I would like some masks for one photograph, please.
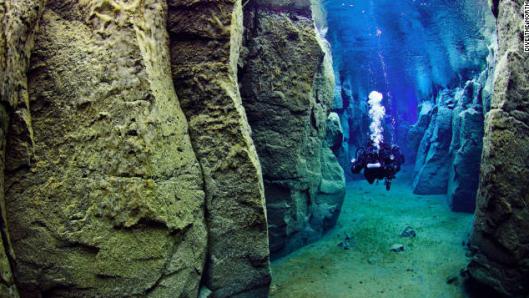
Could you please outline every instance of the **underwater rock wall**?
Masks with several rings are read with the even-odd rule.
[[[466,82],[465,86],[461,88],[441,90],[433,101],[423,101],[419,107],[418,122],[409,130],[408,141],[411,148],[416,147],[419,139],[415,168],[415,178],[413,184],[414,193],[426,195],[433,194],[448,194],[449,203],[452,210],[460,212],[473,212],[475,207],[475,199],[478,186],[484,122],[483,114],[487,111],[483,107],[489,99],[484,90],[489,87],[489,70],[487,69],[476,78]]]
[[[502,0],[493,2],[497,5],[498,50],[496,62],[494,93],[491,104],[491,110],[487,115],[486,120],[483,155],[481,165],[481,175],[478,194],[476,217],[469,247],[476,253],[468,267],[470,273],[473,278],[492,287],[504,295],[510,297],[526,297],[529,293],[529,152],[529,114],[528,97],[529,81],[527,75],[529,71],[529,57],[523,51],[523,0]]]
[[[482,103],[486,100],[481,97],[483,86],[475,80],[467,82],[464,88],[456,91],[455,98],[456,103],[453,111],[452,126],[452,134],[449,154],[450,158],[450,162],[447,192],[451,209],[458,212],[473,212],[475,208],[475,201],[479,180],[479,173],[481,157],[483,148],[483,138],[484,120]]]
[[[187,123],[178,102],[171,77],[168,46],[164,1],[155,0],[125,3],[109,1],[48,1],[43,12],[28,71],[29,112],[26,116],[31,126],[30,134],[21,129],[21,123],[11,120],[7,141],[6,168],[6,205],[11,237],[16,255],[16,278],[22,296],[155,296],[197,296],[207,245],[207,236],[204,215],[204,195],[202,174],[187,132]]]
[[[117,296],[196,297],[202,284],[204,292],[220,297],[266,297],[270,283],[269,254],[264,193],[260,167],[238,90],[237,65],[242,37],[242,5],[240,1],[215,3],[153,0],[130,2],[94,0],[88,1],[65,1],[51,0],[46,3],[28,0],[0,2],[0,13],[3,17],[0,62],[2,66],[1,107],[2,190],[1,194],[0,297],[18,297],[10,267],[15,269],[16,281],[22,296]],[[10,235],[15,253],[10,249]]]
[[[326,49],[315,28],[310,2],[250,1],[245,7],[245,55],[240,73],[241,91],[257,150],[262,164],[269,224],[270,248],[273,257],[279,257],[320,238],[324,232],[335,224],[344,198],[345,187],[344,174],[325,139],[327,115],[332,104],[334,84],[332,80],[332,65]]]
[[[0,296],[9,297],[32,296],[74,297],[89,296],[195,297],[199,295],[219,297],[266,297],[271,279],[269,264],[269,235],[275,257],[315,240],[336,223],[345,194],[344,173],[332,151],[342,146],[343,132],[338,114],[329,114],[333,99],[334,81],[329,45],[324,39],[323,11],[318,2],[255,1],[245,4],[246,24],[244,28],[242,1],[211,1],[159,0],[131,1],[101,0],[0,1],[1,30],[0,44],[2,73],[0,120],[1,188],[0,197]]]
[[[191,139],[204,174],[209,242],[205,282],[215,297],[266,297],[271,279],[269,267],[269,249],[263,185],[260,165],[251,136],[250,129],[241,100],[237,78],[237,68],[243,32],[242,16],[242,5],[240,1],[169,1],[168,27],[171,43],[172,70],[177,93],[189,123]]]
[[[450,143],[452,132],[452,110],[453,106],[448,106],[453,95],[450,90],[445,90],[440,92],[436,99],[436,105],[432,111],[431,120],[418,149],[415,168],[415,178],[413,184],[413,191],[417,194],[443,194],[447,191],[449,164],[450,160],[449,151]]]
[[[356,157],[356,150],[367,145],[369,138],[369,108],[367,102],[367,96],[363,97],[358,94],[353,94],[350,83],[348,78],[338,75],[342,79],[337,79],[338,84],[335,93],[335,103],[339,101],[340,105],[335,104],[333,109],[340,117],[344,133],[344,140],[341,148],[336,153],[343,168],[346,169],[346,176],[349,180],[353,178],[352,172],[349,170],[351,165],[351,160]]]
[[[0,266],[0,297],[18,297],[19,293],[14,283],[14,275],[15,257],[11,243],[7,221],[5,199],[6,152],[9,148],[6,143],[8,133],[19,139],[21,146],[17,151],[26,161],[31,149],[31,138],[32,130],[29,115],[29,106],[27,73],[30,55],[33,48],[34,36],[45,1],[31,0],[25,1],[0,1],[0,32],[0,127]],[[17,134],[9,132],[10,122],[17,123]]]

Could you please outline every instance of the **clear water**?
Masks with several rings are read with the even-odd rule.
[[[445,196],[419,196],[412,194],[411,187],[412,171],[408,168],[395,182],[391,192],[387,192],[381,185],[370,185],[364,181],[358,180],[348,184],[347,195],[337,227],[323,239],[273,263],[273,281],[271,297],[298,297],[311,298],[330,297],[334,298],[399,297],[413,298],[436,297],[464,297],[465,291],[458,274],[468,262],[463,246],[471,227],[472,215],[451,212],[448,207]],[[414,238],[403,238],[399,235],[408,226],[413,227],[418,235]],[[339,245],[348,234],[351,238],[351,247],[347,251]],[[403,244],[405,251],[398,253],[393,252],[389,249],[395,244]],[[459,278],[452,283],[446,283],[450,278]]]
[[[465,81],[483,69],[487,50],[488,42],[483,36],[488,36],[493,29],[494,20],[486,0],[432,0],[426,1],[412,0],[326,0],[325,5],[328,12],[328,38],[332,44],[336,70],[340,77],[351,85],[353,94],[363,98],[372,90],[378,90],[389,95],[387,105],[394,118],[411,122],[415,120],[417,102],[428,97],[437,89],[454,86]]]
[[[472,225],[473,215],[452,212],[448,207],[446,195],[422,196],[412,194],[413,161],[409,161],[407,169],[399,175],[390,193],[381,185],[369,185],[364,179],[349,182],[345,201],[337,227],[323,239],[273,263],[274,278],[271,297],[467,297],[459,272],[469,263],[464,247]],[[486,0],[435,0],[429,1],[407,0],[327,0],[325,4],[328,22],[327,38],[332,46],[336,75],[341,86],[350,88],[354,98],[365,101],[371,91],[376,90],[384,94],[384,103],[392,129],[403,123],[410,125],[416,122],[418,103],[428,99],[441,89],[460,87],[484,70],[494,27],[494,20]],[[400,234],[408,225],[418,233],[416,238],[402,238]],[[389,249],[396,244],[403,245],[405,251],[396,253]],[[342,245],[346,237],[351,238],[349,250]]]

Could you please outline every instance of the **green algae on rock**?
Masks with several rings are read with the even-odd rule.
[[[190,142],[185,117],[180,108],[171,80],[168,43],[165,25],[165,2],[155,0],[127,3],[94,0],[90,1],[48,1],[37,34],[28,74],[32,135],[31,154],[29,162],[14,149],[23,147],[16,134],[9,134],[6,161],[6,202],[9,227],[17,257],[17,281],[23,296],[43,294],[56,297],[87,296],[196,296],[204,262],[207,239],[204,217],[204,196],[201,171]],[[18,123],[11,121],[11,132],[16,132]]]
[[[240,95],[237,79],[237,68],[242,37],[242,1],[185,1],[171,0],[169,4],[168,30],[170,34],[172,57],[171,63],[175,87],[188,120],[192,142],[204,174],[208,231],[208,255],[204,281],[214,297],[267,297],[270,281],[269,256],[267,224],[261,169]]]
[[[468,268],[473,278],[492,287],[504,295],[511,297],[526,297],[529,292],[529,213],[529,129],[528,87],[529,56],[523,53],[523,1],[519,0],[494,1],[497,10],[498,48],[495,75],[494,93],[491,104],[491,110],[486,117],[484,148],[481,164],[481,175],[474,229],[471,239],[471,246],[476,253]]]
[[[13,270],[15,263],[15,257],[10,239],[6,213],[5,196],[6,164],[5,159],[7,151],[16,152],[19,156],[22,163],[27,163],[30,158],[33,141],[32,137],[31,120],[28,110],[29,106],[27,76],[30,55],[33,48],[34,35],[38,27],[38,21],[43,11],[44,1],[40,0],[26,0],[22,1],[0,1],[0,26],[0,232],[1,236],[0,251],[0,297],[18,297],[18,292],[14,283]],[[17,140],[18,147],[11,147],[7,138],[8,135]],[[10,123],[16,123],[18,127],[9,129]]]
[[[269,221],[270,249],[274,257],[285,255],[304,245],[321,237],[322,233],[334,224],[343,202],[345,183],[342,170],[325,142],[327,114],[332,103],[334,84],[329,57],[317,32],[311,14],[310,2],[295,7],[275,1],[250,1],[245,7],[245,56],[243,60],[240,78],[243,101],[253,133],[253,137],[262,164]],[[321,186],[329,179],[335,179],[336,188],[331,192],[321,192]]]

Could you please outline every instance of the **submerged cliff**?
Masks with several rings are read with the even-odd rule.
[[[283,254],[319,237],[336,223],[345,191],[343,172],[330,148],[341,142],[340,120],[329,116],[334,87],[328,46],[318,32],[313,15],[321,13],[318,3],[250,2],[243,8],[242,1],[197,1],[163,0],[129,1],[107,0],[66,1],[8,0],[0,2],[1,29],[0,40],[1,90],[0,161],[0,297],[150,296],[155,297],[267,297],[271,278],[269,263],[269,229],[273,253]]]
[[[242,4],[238,1],[219,2],[169,1],[168,28],[170,34],[171,62],[176,90],[189,124],[191,139],[203,172],[205,185],[208,232],[208,256],[204,281],[215,297],[233,297],[237,295],[247,297],[266,296],[271,278],[269,268],[269,255],[266,214],[264,207],[264,193],[260,166],[239,92],[237,69],[242,38]]]
[[[140,295],[166,296],[171,293],[181,295],[197,295],[207,244],[207,234],[204,216],[204,196],[202,172],[195,156],[187,130],[187,122],[178,102],[171,78],[168,48],[155,44],[167,45],[167,33],[165,28],[166,6],[160,1],[127,4],[103,1],[48,1],[42,13],[28,70],[29,120],[31,131],[20,130],[20,122],[10,121],[6,159],[6,204],[8,224],[16,256],[16,276],[22,296],[43,294],[56,297],[78,295],[93,296]]]
[[[496,9],[498,32],[498,50],[496,62],[494,92],[491,103],[491,109],[486,118],[484,144],[475,223],[470,245],[475,254],[468,268],[472,277],[481,282],[488,285],[507,297],[527,297],[529,290],[529,153],[529,112],[527,91],[529,87],[527,76],[529,69],[529,57],[523,51],[523,1],[517,0],[494,1]]]
[[[263,169],[270,235],[270,249],[273,256],[281,256],[321,237],[324,232],[335,224],[343,202],[345,191],[344,174],[325,139],[327,115],[332,104],[334,87],[331,63],[328,50],[316,31],[309,1],[295,4],[260,1],[250,1],[245,8],[245,57],[240,75],[243,104],[246,109]]]
[[[417,194],[447,194],[449,204],[452,210],[458,212],[474,212],[480,172],[480,162],[483,149],[483,133],[485,122],[484,118],[490,109],[490,105],[494,80],[495,57],[497,50],[496,34],[491,25],[487,22],[487,26],[482,29],[483,41],[478,45],[487,49],[488,55],[483,57],[483,64],[478,71],[474,70],[472,76],[455,87],[449,87],[441,89],[429,99],[425,100],[418,105],[418,121],[408,130],[408,147],[416,149],[415,166],[415,178],[413,184],[413,191]]]
[[[441,90],[434,100],[421,103],[418,122],[410,129],[408,139],[412,148],[418,146],[415,167],[415,178],[413,184],[414,193],[427,195],[432,194],[447,194],[450,206],[454,211],[463,212],[473,212],[475,207],[475,199],[478,186],[480,170],[480,159],[483,147],[483,137],[484,115],[487,111],[485,107],[488,98],[486,94],[488,71],[484,71],[478,78],[466,82],[465,87]]]

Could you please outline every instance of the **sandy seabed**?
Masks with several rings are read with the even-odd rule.
[[[412,193],[411,184],[412,176],[410,171],[406,171],[394,182],[391,192],[387,192],[383,184],[370,185],[364,180],[354,181],[348,184],[346,198],[337,227],[330,232],[321,240],[272,263],[273,277],[271,297],[357,297],[361,298],[374,297],[404,297],[408,298],[421,297],[465,297],[459,274],[468,262],[463,244],[470,231],[473,217],[471,214],[454,213],[449,210],[446,196],[419,196]],[[418,235],[414,238],[404,238],[399,235],[408,226],[413,227]],[[344,240],[346,233],[351,237],[352,247],[346,251],[337,245]],[[403,244],[406,251],[396,253],[389,250],[395,244]]]

